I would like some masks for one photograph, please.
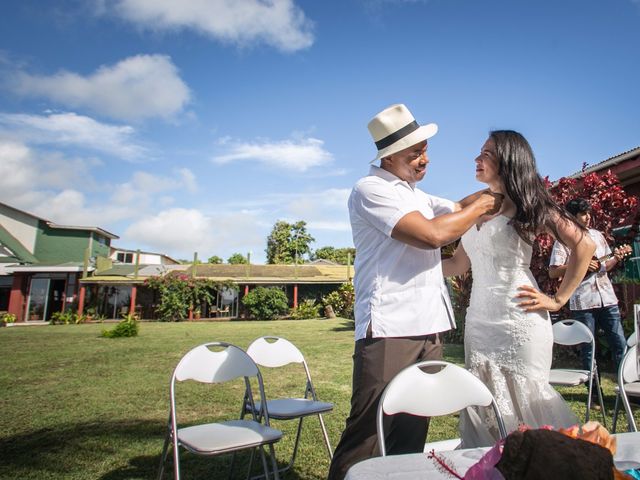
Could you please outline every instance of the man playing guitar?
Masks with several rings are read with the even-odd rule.
[[[602,233],[589,227],[591,220],[591,206],[586,200],[578,198],[569,201],[565,206],[566,210],[574,216],[581,225],[588,229],[588,233],[596,245],[595,255],[590,264],[587,275],[570,299],[569,305],[573,319],[580,321],[586,325],[595,336],[596,328],[604,330],[612,353],[616,373],[622,359],[626,344],[621,321],[617,298],[607,272],[614,268],[623,258],[631,252],[631,248],[627,245],[619,248],[612,252]],[[551,255],[549,273],[550,278],[561,278],[564,274],[570,251],[561,243],[556,240]],[[585,344],[582,348],[582,361],[584,369],[589,370],[591,362],[591,347]]]

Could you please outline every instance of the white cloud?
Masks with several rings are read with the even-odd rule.
[[[198,252],[201,259],[205,259],[214,254],[226,257],[235,252],[244,252],[252,250],[256,245],[265,243],[265,236],[257,225],[257,218],[249,214],[242,214],[237,212],[212,215],[207,215],[195,209],[173,208],[140,219],[129,226],[123,236],[123,241],[128,241],[134,244],[144,244],[157,251],[171,252],[172,256],[191,258],[194,252]]]
[[[13,114],[0,113],[0,133],[31,143],[40,144],[53,144],[91,149],[130,161],[143,159],[149,155],[148,149],[141,145],[134,142],[135,130],[130,126],[120,126],[101,123],[91,118],[73,113],[53,113],[45,115]]]
[[[99,114],[121,120],[134,121],[154,117],[171,118],[182,112],[190,100],[190,90],[180,77],[177,69],[168,56],[160,55],[137,55],[123,60],[112,66],[102,66],[93,74],[85,76],[76,73],[63,71],[49,76],[30,75],[24,72],[18,73],[9,85],[12,90],[21,95],[43,97],[64,106],[65,109],[74,108],[87,108]]]
[[[179,2],[172,0],[119,0],[116,5],[116,13],[126,20],[148,29],[159,30],[192,29],[219,40],[241,46],[248,46],[255,42],[265,43],[285,52],[291,52],[309,47],[313,44],[312,23],[306,17],[303,11],[291,0],[183,0]]]
[[[286,140],[278,142],[267,141],[248,143],[238,143],[225,139],[221,146],[227,149],[227,153],[215,156],[212,161],[218,164],[224,164],[237,161],[252,161],[262,163],[266,165],[291,171],[304,172],[311,168],[325,165],[333,161],[333,155],[323,148],[324,141],[313,138],[297,140]]]
[[[142,171],[133,172],[127,181],[113,184],[98,181],[100,168],[106,167],[102,162],[94,158],[67,157],[60,152],[40,151],[17,141],[0,138],[0,201],[35,214],[58,223],[108,228],[119,222],[134,221],[155,210],[161,205],[165,208],[176,201],[167,194],[178,191],[196,192],[197,188],[196,176],[188,168],[182,168],[169,175],[163,175]]]
[[[114,186],[112,189],[113,192],[110,199],[110,203],[124,206],[131,205],[136,205],[137,210],[143,212],[150,208],[155,207],[155,202],[158,201],[165,205],[173,203],[174,199],[164,194],[168,192],[185,189],[191,193],[197,192],[197,184],[194,174],[188,168],[184,168],[177,171],[176,175],[170,176],[165,176],[142,171],[137,171],[132,174],[132,178],[128,181]]]

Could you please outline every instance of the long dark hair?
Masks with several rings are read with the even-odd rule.
[[[551,230],[556,238],[562,242],[559,236],[554,219],[560,217],[574,224],[581,230],[586,230],[578,224],[575,219],[554,201],[542,180],[537,170],[534,154],[528,142],[520,133],[509,130],[497,130],[490,132],[490,138],[494,141],[499,164],[499,174],[504,184],[506,193],[516,206],[516,213],[511,222],[518,233],[526,242],[532,244],[536,236],[545,227]]]

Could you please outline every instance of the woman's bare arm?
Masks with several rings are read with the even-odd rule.
[[[551,311],[557,311],[567,302],[575,290],[584,278],[595,250],[595,245],[585,230],[580,229],[576,224],[559,216],[555,221],[555,225],[561,240],[572,251],[567,263],[562,281],[555,295],[550,297],[530,286],[519,286],[520,293],[516,296],[525,299],[519,305],[526,311],[546,310]]]

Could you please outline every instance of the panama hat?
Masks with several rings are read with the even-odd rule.
[[[395,104],[385,109],[379,113],[369,122],[368,127],[370,133],[378,150],[377,156],[369,163],[374,163],[380,159],[424,141],[433,136],[437,133],[438,128],[436,124],[432,123],[422,126],[418,124],[412,114],[404,104]]]

